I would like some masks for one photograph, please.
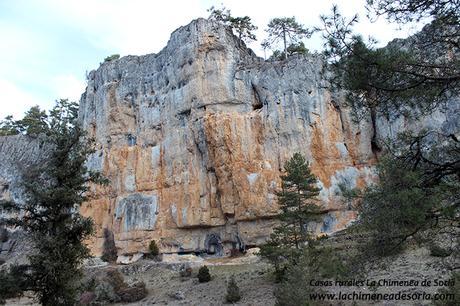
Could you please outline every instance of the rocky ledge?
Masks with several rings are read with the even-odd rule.
[[[231,249],[258,245],[268,237],[275,222],[273,217],[278,209],[275,193],[280,187],[280,175],[284,163],[296,152],[301,152],[309,160],[322,188],[318,203],[324,214],[322,223],[310,224],[320,233],[331,233],[344,228],[356,218],[356,212],[341,198],[340,187],[362,187],[374,180],[373,169],[378,153],[375,141],[380,135],[389,136],[409,124],[403,119],[391,124],[380,118],[353,123],[349,109],[344,106],[344,94],[330,90],[322,74],[323,60],[318,54],[290,58],[285,61],[267,62],[257,56],[226,28],[212,21],[198,19],[172,33],[167,46],[157,54],[124,57],[103,64],[88,75],[88,85],[80,101],[80,119],[84,127],[97,142],[97,151],[88,160],[89,167],[104,173],[112,181],[108,187],[92,186],[90,199],[81,209],[82,213],[93,218],[97,227],[96,236],[89,243],[95,255],[101,254],[105,228],[113,233],[120,255],[146,251],[151,240],[156,240],[162,252],[205,252],[223,254]],[[449,120],[442,112],[427,123],[441,126]],[[5,186],[12,180],[6,173],[13,168],[2,165],[0,171]],[[4,140],[0,151],[9,150]]]

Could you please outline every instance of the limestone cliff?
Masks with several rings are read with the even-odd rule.
[[[90,246],[96,255],[101,253],[104,228],[113,231],[119,254],[146,251],[151,240],[156,239],[162,252],[203,251],[225,252],[232,248],[259,244],[269,236],[278,209],[275,193],[280,187],[280,174],[286,161],[296,152],[300,152],[311,161],[313,172],[319,177],[321,189],[319,204],[324,212],[323,222],[313,225],[318,232],[330,233],[345,227],[356,218],[356,213],[342,200],[339,186],[362,187],[374,179],[373,167],[378,149],[375,142],[387,136],[392,137],[401,129],[428,127],[459,130],[460,103],[456,100],[421,123],[411,123],[402,117],[390,123],[383,117],[355,124],[343,102],[343,94],[331,91],[322,74],[323,59],[316,55],[293,57],[286,61],[266,62],[259,58],[228,30],[216,23],[203,19],[199,19],[173,32],[167,45],[160,53],[141,56],[128,56],[102,64],[98,69],[89,73],[87,88],[80,101],[80,121],[97,143],[97,151],[88,160],[89,168],[103,172],[112,182],[106,187],[92,186],[90,200],[82,208],[82,213],[94,219],[98,231]],[[38,162],[37,145],[21,138],[0,138],[0,192],[0,196],[9,197],[20,179],[16,164],[30,151],[32,159],[22,163]],[[20,197],[20,191],[14,191],[15,196]]]
[[[108,188],[94,188],[91,201],[84,206],[83,213],[94,218],[98,228],[97,236],[92,245],[95,253],[99,253],[102,242],[102,228],[113,230],[118,248],[124,252],[144,251],[151,239],[159,240],[162,251],[187,251],[208,249],[221,242],[226,250],[233,246],[258,244],[268,237],[277,209],[275,193],[280,186],[280,172],[285,161],[298,151],[309,159],[322,187],[320,204],[324,211],[324,222],[317,225],[317,230],[328,233],[342,228],[355,218],[355,212],[340,200],[338,185],[362,186],[372,179],[374,158],[370,143],[374,132],[369,121],[358,126],[352,123],[348,110],[341,106],[342,97],[329,91],[321,74],[323,60],[318,56],[293,58],[284,62],[264,62],[226,29],[218,24],[199,18],[174,32],[166,47],[160,53],[141,56],[128,56],[105,64],[89,74],[88,86],[80,102],[80,117],[84,126],[97,141],[98,151],[89,160],[90,167],[106,174],[112,182]]]

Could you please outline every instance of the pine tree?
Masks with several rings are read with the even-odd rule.
[[[157,244],[155,240],[152,240],[149,245],[149,256],[154,257],[158,256],[160,254],[158,245]]]
[[[13,120],[13,116],[8,116],[0,122],[0,136],[14,135],[22,133],[27,135],[31,137],[35,137],[41,134],[46,132],[47,127],[46,125],[47,115],[45,111],[41,110],[39,106],[33,106],[25,113],[24,117],[20,120]]]
[[[216,21],[223,24],[227,26],[231,29],[235,31],[239,39],[244,41],[247,43],[257,39],[253,31],[257,30],[257,26],[253,24],[249,16],[238,17],[234,17],[231,15],[231,11],[223,7],[219,9],[213,6],[207,10],[210,14],[209,19]]]
[[[102,252],[101,259],[106,262],[116,262],[117,258],[117,249],[115,243],[114,235],[112,231],[107,228],[104,228],[103,232],[103,236],[104,238]]]
[[[208,282],[211,280],[211,276],[208,268],[205,264],[205,266],[200,267],[197,277],[200,283],[207,282]]]
[[[30,136],[38,136],[38,135],[46,132],[47,128],[46,121],[48,117],[45,110],[41,110],[39,106],[32,106],[26,113],[22,120],[17,121],[18,130],[22,133],[26,134]]]
[[[305,246],[309,243],[311,247],[313,241],[311,235],[307,229],[308,223],[319,219],[319,208],[313,201],[319,194],[320,188],[316,187],[317,180],[315,176],[311,171],[308,163],[300,153],[295,153],[291,159],[285,165],[285,175],[281,175],[282,185],[282,190],[277,194],[281,212],[277,217],[280,221],[280,226],[276,227],[270,239],[265,245],[261,247],[260,255],[270,261],[275,267],[276,272],[279,277],[284,269],[283,262],[294,260]]]
[[[432,20],[421,32],[403,41],[393,41],[383,48],[376,48],[377,37],[366,40],[360,35],[354,32],[354,27],[359,21],[358,16],[348,19],[341,15],[337,6],[333,6],[331,15],[321,16],[323,26],[319,28],[325,41],[325,54],[328,59],[329,67],[332,72],[331,83],[341,89],[347,90],[347,102],[358,115],[359,119],[373,112],[390,118],[401,114],[410,117],[417,118],[422,115],[431,113],[438,105],[451,98],[452,94],[460,89],[460,5],[458,1],[390,0],[368,0],[368,10],[393,22],[419,21],[429,16]]]
[[[358,15],[351,19],[343,18],[336,5],[329,16],[322,16],[323,25],[321,29],[324,36],[331,84],[346,91],[346,104],[351,107],[357,119],[368,118],[375,124],[378,117],[391,121],[395,118],[414,121],[439,109],[442,104],[454,104],[460,88],[460,1],[428,0],[367,0],[367,8],[370,14],[384,17],[390,21],[401,23],[427,21],[422,31],[404,40],[396,40],[381,48],[376,48],[374,39],[366,40],[352,29],[358,22]],[[387,255],[402,250],[405,242],[428,230],[440,228],[452,222],[457,222],[460,209],[460,145],[457,127],[433,129],[427,126],[431,130],[405,131],[385,146],[387,156],[381,159],[378,169],[380,181],[375,185],[365,189],[361,201],[359,223],[369,231],[368,235],[373,244],[365,246],[365,257],[369,258],[372,253]],[[371,143],[380,151],[376,132]]]
[[[0,136],[4,136],[15,135],[19,134],[19,132],[16,125],[16,121],[12,118],[14,117],[10,115],[6,117],[0,122]]]
[[[301,249],[305,243],[309,240],[310,236],[307,230],[308,222],[317,220],[319,208],[312,200],[319,195],[320,190],[316,185],[317,181],[316,177],[312,174],[308,163],[300,153],[295,153],[291,159],[286,163],[285,168],[286,174],[281,177],[282,181],[282,191],[277,193],[278,199],[282,212],[278,217],[282,224],[282,226],[276,228],[275,232],[281,239],[281,243],[286,246]]]
[[[24,203],[1,202],[2,208],[18,213],[18,217],[4,220],[8,225],[21,227],[28,235],[33,243],[34,251],[28,258],[30,262],[21,268],[25,271],[23,275],[26,279],[22,289],[34,291],[39,302],[44,305],[72,305],[76,303],[76,296],[82,261],[89,256],[89,250],[83,242],[93,233],[92,219],[81,216],[78,211],[80,205],[85,201],[89,182],[95,182],[106,183],[99,174],[88,171],[85,165],[86,158],[92,151],[89,140],[85,138],[85,134],[80,128],[77,121],[78,105],[61,99],[47,116],[34,116],[41,124],[33,126],[40,126],[43,132],[38,135],[43,143],[43,147],[49,149],[48,159],[42,163],[28,167],[23,175],[23,187],[25,192]],[[32,132],[26,129],[25,133]],[[37,132],[34,128],[33,133]]]
[[[288,46],[297,44],[302,38],[311,36],[312,32],[296,21],[294,17],[286,17],[282,18],[275,18],[270,21],[266,30],[269,35],[267,39],[264,43],[272,46],[277,43],[281,40],[283,44],[284,49],[284,58],[287,59],[288,53]]]
[[[238,286],[233,276],[232,275],[228,283],[227,290],[226,301],[229,303],[233,303],[238,302],[241,298],[240,291]]]

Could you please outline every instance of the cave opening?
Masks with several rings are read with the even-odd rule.
[[[256,87],[253,85],[252,84],[253,94],[253,102],[252,104],[253,110],[257,110],[262,109],[263,105],[263,104],[258,91]]]
[[[221,256],[223,255],[223,248],[221,239],[219,235],[217,234],[213,233],[207,235],[205,241],[205,250],[208,255],[212,255]]]

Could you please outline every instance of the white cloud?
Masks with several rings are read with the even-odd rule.
[[[408,26],[398,30],[398,25],[390,24],[382,18],[379,19],[375,22],[370,22],[366,17],[365,0],[326,0],[320,1],[284,0],[281,2],[266,2],[239,0],[217,0],[215,5],[220,6],[220,3],[230,9],[233,15],[237,16],[246,15],[250,16],[255,24],[259,27],[256,33],[259,41],[249,44],[258,55],[264,55],[259,43],[266,37],[265,29],[270,19],[277,17],[288,17],[295,16],[298,21],[309,27],[320,26],[320,14],[328,15],[334,3],[338,5],[340,11],[344,16],[351,17],[358,13],[360,21],[355,30],[360,33],[365,37],[372,36],[379,39],[380,45],[384,45],[391,40],[395,38],[404,38],[420,29],[420,27],[412,28]],[[318,34],[310,40],[306,41],[306,46],[312,50],[320,50],[322,47],[322,42]]]
[[[333,2],[337,3],[347,17],[357,13],[361,14],[361,23],[355,28],[365,36],[371,35],[380,39],[383,44],[396,37],[405,37],[416,29],[396,31],[397,27],[381,19],[371,24],[365,17],[364,0],[332,0],[316,1],[294,0],[273,1],[223,0],[169,0],[165,1],[139,0],[16,0],[0,2],[0,6],[5,13],[0,12],[0,36],[2,40],[0,51],[0,118],[11,113],[19,116],[32,105],[38,104],[44,108],[49,108],[57,98],[67,98],[77,101],[84,89],[83,72],[95,68],[90,66],[102,61],[101,54],[108,52],[105,56],[115,53],[140,55],[160,51],[166,44],[172,32],[179,27],[187,24],[193,19],[199,17],[207,17],[206,9],[212,5],[219,6],[222,2],[236,16],[249,15],[259,28],[256,34],[259,40],[249,45],[259,56],[264,55],[259,43],[267,36],[264,31],[269,20],[274,17],[294,16],[302,23],[308,26],[319,25],[319,15],[329,13]],[[318,36],[306,42],[307,47],[312,50],[321,49],[321,42]],[[84,55],[84,64],[72,60],[75,55]],[[83,67],[88,61],[92,62],[87,67]],[[58,57],[65,60],[57,62]]]
[[[13,83],[8,81],[9,80],[0,79],[0,119],[2,119],[8,115],[12,115],[18,119],[22,117],[24,112],[28,110],[32,106],[39,105],[43,108],[49,108],[51,104],[42,100],[34,95],[24,91],[17,86]]]
[[[98,1],[90,0],[67,1],[57,0],[46,0],[40,4],[64,22],[80,29],[85,36],[95,45],[99,47],[121,53],[122,55],[133,54],[137,55],[156,52],[165,46],[171,32],[178,27],[188,23],[193,19],[199,17],[203,11],[199,0],[180,1],[176,0],[161,1],[139,0],[124,1],[118,0],[102,0]]]
[[[64,99],[68,99],[72,101],[79,101],[81,95],[85,89],[85,83],[71,74],[62,74],[64,75],[59,75],[53,78],[53,87],[55,90],[55,97]]]

